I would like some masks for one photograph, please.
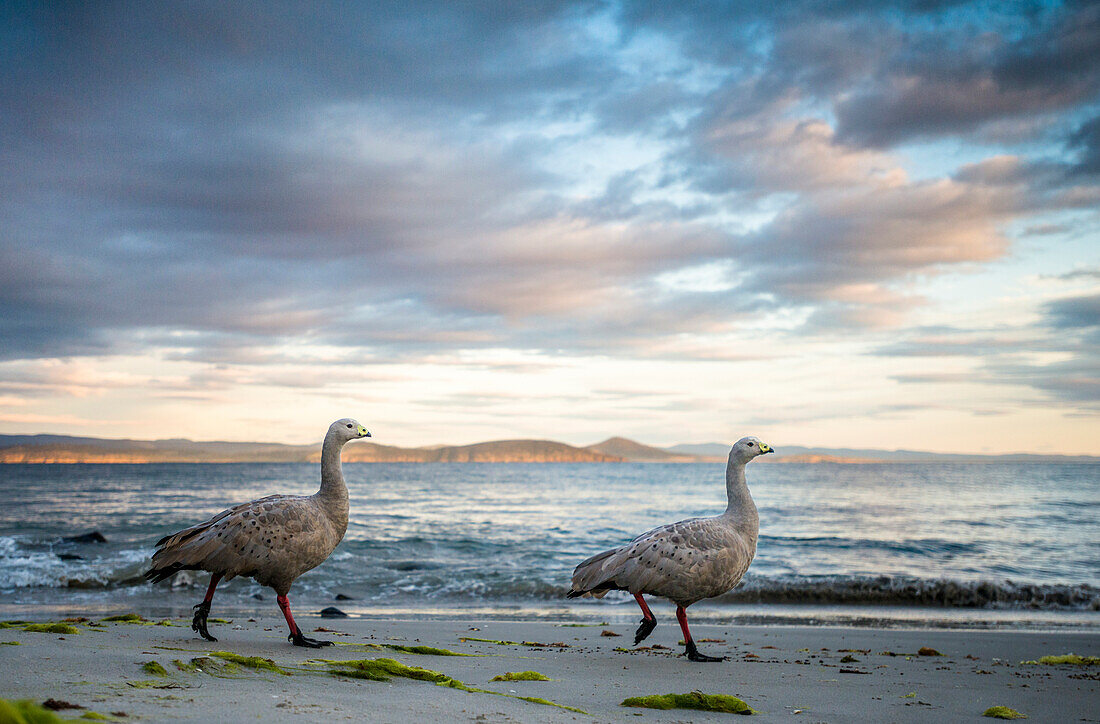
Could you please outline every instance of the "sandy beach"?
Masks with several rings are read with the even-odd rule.
[[[0,696],[7,699],[60,700],[85,708],[59,712],[69,718],[91,711],[122,721],[474,721],[726,721],[732,714],[677,709],[665,711],[620,706],[627,697],[697,691],[741,697],[763,721],[978,721],[989,706],[1005,705],[1041,722],[1100,721],[1100,671],[1098,667],[1034,665],[1020,662],[1058,654],[1100,655],[1100,634],[1079,632],[962,631],[788,626],[695,625],[693,632],[703,651],[731,657],[721,664],[692,664],[680,655],[679,630],[668,615],[640,650],[630,645],[634,626],[593,619],[587,624],[467,619],[323,619],[303,612],[298,618],[304,629],[339,643],[319,651],[289,646],[281,620],[270,614],[211,624],[218,643],[200,640],[180,617],[158,626],[145,622],[103,622],[101,618],[71,624],[78,633],[39,633],[15,624],[0,630]],[[445,674],[444,684],[395,676],[388,681],[356,679],[350,667],[318,662],[384,659]],[[489,681],[505,672],[540,672],[551,681]],[[467,656],[415,653],[415,646],[436,647]],[[233,661],[234,656],[267,658],[274,663]],[[512,697],[535,697],[571,709]],[[454,680],[480,692],[452,688]]]

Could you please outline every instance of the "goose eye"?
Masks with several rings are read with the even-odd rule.
[[[753,442],[749,442],[746,444],[750,447],[753,447],[754,445],[754,443]]]
[[[348,424],[347,427],[348,429],[349,427],[349,429],[353,427],[352,424]]]

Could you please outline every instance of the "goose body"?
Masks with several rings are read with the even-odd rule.
[[[760,519],[745,480],[745,465],[759,455],[772,452],[771,448],[754,437],[746,437],[731,448],[726,474],[728,506],[719,516],[689,519],[655,528],[640,535],[624,546],[602,552],[580,563],[574,571],[569,597],[587,596],[602,597],[610,590],[624,590],[634,595],[642,609],[644,617],[636,634],[636,645],[648,635],[657,623],[642,596],[648,594],[667,598],[677,605],[677,615],[684,633],[689,658],[698,661],[717,660],[697,653],[687,627],[685,608],[698,601],[723,594],[733,588],[746,573],[755,555]]]
[[[343,477],[340,457],[343,445],[350,440],[371,436],[369,432],[354,420],[342,419],[331,424],[322,447],[320,490],[311,496],[273,495],[230,508],[201,523],[160,539],[156,544],[151,567],[144,576],[156,583],[181,570],[204,570],[211,573],[211,581],[205,600],[197,606],[193,628],[209,640],[216,640],[207,631],[206,620],[214,590],[219,582],[239,576],[251,577],[259,583],[275,590],[278,602],[291,629],[290,640],[299,645],[324,644],[304,637],[294,622],[286,596],[294,580],[324,562],[343,538],[348,524],[348,491]]]
[[[341,540],[347,527],[347,509],[342,516],[329,514],[315,496],[272,495],[225,510],[207,521],[161,539],[153,558],[156,581],[171,575],[177,570],[199,569],[218,574],[226,581],[238,576],[251,577],[262,585],[270,587],[278,594],[286,594],[295,579],[325,561]]]

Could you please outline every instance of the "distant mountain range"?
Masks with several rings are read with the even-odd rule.
[[[1100,462],[1100,456],[1043,454],[1020,453],[995,455],[938,453],[922,451],[838,448],[816,448],[791,445],[777,446],[775,455],[766,457],[760,460],[779,462],[833,462],[856,463],[879,462],[978,462],[988,461],[1011,462]],[[680,444],[665,448],[671,453],[710,457],[721,456],[724,460],[730,449],[729,444],[715,443]]]
[[[0,463],[138,463],[161,462],[318,462],[321,445],[289,445],[273,443],[201,442],[179,439],[149,441],[49,435],[0,435]],[[548,440],[505,440],[458,446],[437,446],[404,448],[359,441],[346,447],[342,456],[345,462],[556,462],[725,462],[730,445],[718,443],[676,445],[668,448],[651,447],[622,437],[614,437],[582,448]],[[993,455],[942,454],[914,451],[780,446],[775,454],[760,459],[766,462],[831,462],[835,463],[906,462],[1100,462],[1100,457],[1025,454]]]

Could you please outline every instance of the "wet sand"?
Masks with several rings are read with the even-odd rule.
[[[634,709],[619,705],[626,697],[697,691],[738,696],[759,712],[759,721],[849,722],[986,721],[980,714],[994,704],[1012,707],[1038,722],[1100,721],[1100,667],[1024,665],[1020,662],[1054,654],[1100,655],[1100,634],[1084,632],[959,631],[783,626],[694,625],[693,630],[702,652],[731,658],[718,664],[693,664],[680,655],[678,626],[667,616],[639,651],[631,645],[634,624],[578,625],[469,618],[444,620],[324,619],[303,613],[298,620],[308,634],[341,644],[316,651],[288,645],[282,620],[268,614],[210,625],[218,643],[198,639],[184,619],[170,619],[171,626],[92,622],[74,623],[80,634],[34,633],[18,627],[0,629],[0,647],[0,698],[42,701],[51,698],[86,707],[59,713],[69,719],[89,710],[125,721],[493,721],[727,721],[734,715],[701,711]],[[587,712],[580,713],[544,704],[395,677],[386,683],[331,675],[328,665],[308,663],[319,658],[337,660],[390,658],[405,664],[441,672],[467,686],[515,696],[536,697]],[[267,658],[286,673],[226,664],[213,651]],[[489,682],[495,675],[534,670],[552,681]],[[385,647],[422,645],[476,656],[423,655]],[[167,675],[157,676],[142,668],[150,660],[162,665]],[[925,646],[943,655],[919,655]],[[474,638],[518,643],[491,643]]]

